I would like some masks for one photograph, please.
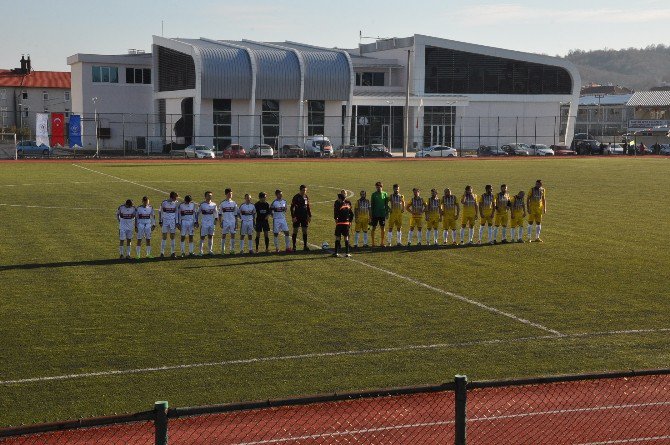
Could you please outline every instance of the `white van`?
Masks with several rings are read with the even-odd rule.
[[[310,137],[305,140],[304,148],[305,156],[308,157],[331,157],[333,154],[333,148],[331,143],[329,139],[322,135],[315,135]]]

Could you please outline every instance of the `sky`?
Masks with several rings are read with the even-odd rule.
[[[22,54],[30,54],[34,70],[70,71],[65,58],[76,53],[123,54],[132,48],[151,51],[152,34],[176,37],[271,41],[297,41],[327,47],[354,48],[361,42],[368,43],[374,38],[402,37],[420,34],[521,51],[563,56],[571,49],[590,49],[642,47],[652,44],[670,44],[670,3],[666,0],[591,0],[463,1],[441,0],[356,0],[325,1],[273,0],[212,1],[207,0],[24,0],[17,2],[1,0],[5,14],[0,52],[0,68],[17,68]]]

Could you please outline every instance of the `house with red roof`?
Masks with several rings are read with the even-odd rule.
[[[0,131],[14,127],[27,128],[31,135],[35,133],[35,123],[36,113],[64,113],[67,119],[72,108],[71,93],[71,74],[67,72],[45,71],[33,71],[30,58],[21,57],[20,68],[10,69],[0,69]]]

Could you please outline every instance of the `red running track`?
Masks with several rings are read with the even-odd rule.
[[[472,445],[506,444],[551,445],[670,444],[670,374],[629,378],[608,379],[469,390],[468,395],[467,444]],[[384,397],[186,417],[169,420],[169,444],[223,444],[228,445],[301,444],[449,444],[454,442],[454,395],[450,392],[442,392],[399,396]],[[150,422],[61,432],[6,439],[6,444],[153,444],[153,428]]]

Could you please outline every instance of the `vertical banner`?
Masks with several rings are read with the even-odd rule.
[[[61,147],[65,145],[64,130],[64,124],[65,118],[63,113],[51,113],[51,147],[57,146]]]
[[[71,114],[69,121],[69,133],[68,131],[69,147],[74,148],[75,146],[82,147],[81,128],[81,116],[79,115]]]
[[[36,143],[38,146],[43,145],[49,146],[48,123],[48,119],[49,115],[46,113],[36,113]]]

